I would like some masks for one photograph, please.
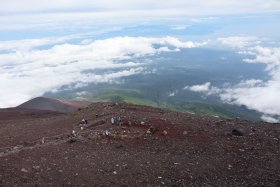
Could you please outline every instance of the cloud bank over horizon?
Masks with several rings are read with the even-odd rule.
[[[110,0],[98,1],[82,0],[78,1],[74,0],[50,0],[46,1],[28,0],[23,1],[19,0],[0,1],[0,22],[1,26],[0,31],[33,30],[56,31],[65,32],[64,29],[75,30],[91,30],[91,28],[105,30],[114,28],[117,29],[127,26],[149,23],[157,24],[163,22],[175,23],[180,25],[172,28],[178,30],[187,29],[185,22],[188,18],[192,23],[197,23],[207,21],[212,21],[221,16],[239,15],[245,18],[247,15],[270,14],[276,14],[280,13],[280,1],[276,0],[269,0],[265,1],[255,0],[249,0],[245,1],[239,0],[229,0],[225,1],[217,0],[204,1],[200,0],[176,0],[174,1],[164,0],[159,3],[154,0],[124,0],[120,1]]]
[[[115,83],[120,79],[124,77],[140,74],[144,75],[148,73],[153,73],[154,70],[146,68],[147,63],[153,63],[149,61],[141,61],[134,60],[140,57],[148,58],[161,53],[172,52],[178,52],[183,48],[194,48],[207,46],[207,42],[200,42],[182,41],[177,38],[173,37],[154,38],[150,37],[118,37],[100,40],[83,40],[79,35],[63,37],[21,40],[20,42],[16,41],[4,41],[0,42],[0,71],[1,75],[0,80],[0,87],[6,89],[1,89],[0,94],[2,95],[0,107],[6,107],[15,106],[33,97],[40,96],[49,91],[57,92],[66,89],[70,89],[80,88],[92,83]],[[270,77],[268,81],[251,79],[242,81],[235,85],[228,85],[221,88],[214,86],[209,82],[197,85],[186,86],[182,89],[203,94],[207,96],[216,95],[224,102],[236,105],[244,105],[253,110],[264,113],[262,119],[267,121],[274,122],[279,121],[280,110],[278,100],[280,93],[280,48],[274,47],[262,47],[262,40],[256,37],[248,36],[232,36],[217,39],[220,44],[235,49],[236,53],[251,56],[244,58],[244,63],[262,63],[266,64],[266,71]],[[72,44],[68,41],[76,38],[80,39],[80,43]],[[103,73],[93,73],[97,70],[102,70]],[[169,96],[176,96],[172,92]]]
[[[24,3],[20,0],[11,0],[7,1],[0,1],[0,11],[7,14],[10,13],[15,13],[58,12],[68,11],[72,12],[79,11],[89,11],[89,10],[97,12],[106,11],[142,10],[180,10],[184,9],[189,14],[195,15],[200,14],[226,14],[247,13],[268,12],[276,11],[280,9],[280,2],[277,0],[269,0],[265,1],[255,0],[249,0],[245,1],[239,0],[226,0],[228,1],[214,0],[205,1],[199,0],[175,0],[171,1],[167,0],[162,0],[159,4],[155,1],[147,0],[124,0],[120,1],[110,0],[97,1],[83,0],[78,1],[72,0],[50,0],[46,1],[44,0],[39,2],[35,0],[25,0]],[[14,6],[16,5],[22,5],[20,6]]]

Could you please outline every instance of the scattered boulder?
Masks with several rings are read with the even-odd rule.
[[[25,147],[33,146],[34,144],[34,143],[26,141],[24,141],[23,144],[24,148]]]
[[[40,166],[33,166],[32,168],[35,170],[39,170],[40,168]]]
[[[147,134],[154,134],[157,130],[158,129],[154,126],[152,126],[147,130]]]
[[[244,134],[244,130],[240,128],[236,128],[232,130],[232,135],[237,136],[243,136]]]
[[[22,167],[21,172],[27,173],[29,171],[27,169],[23,168]]]
[[[163,130],[162,133],[162,135],[166,136],[168,133],[166,130]]]
[[[216,125],[221,125],[226,121],[222,120],[220,120],[216,122]]]
[[[114,147],[118,148],[123,148],[123,145],[121,144],[119,144]]]
[[[71,133],[70,136],[75,137],[76,137],[76,131],[74,129],[69,133]]]
[[[128,120],[124,120],[121,124],[123,126],[127,126],[131,127],[132,126],[132,122]]]
[[[120,139],[123,140],[127,138],[127,135],[120,135]]]
[[[112,133],[108,130],[105,130],[104,134],[103,132],[103,135],[108,136],[112,135],[110,134]]]
[[[41,144],[44,144],[45,142],[45,138],[44,136],[41,140]]]

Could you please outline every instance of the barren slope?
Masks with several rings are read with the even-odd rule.
[[[32,99],[18,106],[17,108],[33,109],[42,110],[47,110],[51,111],[64,112],[66,113],[75,111],[79,108],[85,107],[86,106],[90,104],[87,102],[70,101],[53,99],[51,98],[42,97],[38,97],[33,99]]]
[[[123,104],[116,105],[111,103],[95,103],[84,109],[75,113],[42,118],[5,121],[0,122],[1,141],[0,154],[0,185],[5,186],[43,185],[68,186],[149,186],[255,186],[280,186],[280,163],[279,159],[280,153],[280,125],[245,121],[237,119],[233,120],[228,120],[212,117],[197,116],[192,114],[172,112],[155,108]],[[120,126],[110,124],[113,116],[121,116],[122,122]],[[244,136],[235,136],[230,133],[234,128],[241,128],[244,132]],[[89,122],[84,130],[80,130],[78,123],[84,118]],[[76,130],[76,138],[69,135],[72,128]]]

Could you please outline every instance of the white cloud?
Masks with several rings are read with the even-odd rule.
[[[154,72],[145,69],[145,63],[132,61],[134,57],[144,57],[154,55],[163,52],[173,51],[172,48],[189,48],[204,45],[200,43],[183,42],[175,38],[170,37],[158,38],[132,37],[118,37],[109,39],[84,42],[80,44],[71,44],[67,43],[57,44],[57,40],[59,42],[65,41],[61,39],[23,40],[19,41],[5,42],[10,46],[0,45],[2,50],[9,49],[10,51],[6,53],[0,53],[0,96],[0,107],[14,106],[33,97],[41,95],[48,91],[58,91],[63,85],[69,85],[69,88],[75,88],[82,87],[90,83],[113,82],[119,78],[139,74],[144,74]],[[104,70],[104,73],[95,74],[94,71],[98,69]],[[41,49],[40,45],[51,45],[50,47]],[[155,45],[160,45],[160,48],[156,48]]]
[[[260,85],[262,85],[263,81],[258,79],[248,79],[250,80],[245,80],[241,81],[238,85],[238,87],[254,87]]]
[[[280,111],[279,100],[280,88],[280,84],[274,81],[273,82],[269,81],[268,82],[263,84],[264,85],[260,85],[249,87],[251,86],[245,87],[241,87],[238,85],[232,88],[225,89],[224,91],[225,92],[220,95],[222,100],[231,103],[239,105],[245,105],[250,109],[256,110],[263,113],[273,115],[280,115],[279,109]]]
[[[262,120],[267,122],[274,123],[278,123],[280,120],[280,118],[277,118],[266,115],[263,115],[261,118]]]
[[[277,80],[272,80],[265,82],[261,80],[250,79],[250,80],[241,81],[238,85],[227,85],[223,88],[219,88],[212,86],[210,82],[205,83],[205,84],[189,86],[184,87],[183,89],[204,94],[207,96],[214,95],[219,97],[223,102],[227,103],[242,106],[240,105],[245,105],[248,109],[255,110],[263,114],[261,118],[265,121],[270,122],[277,123],[275,122],[280,122],[280,103],[279,99],[280,91],[280,80],[276,81]]]
[[[165,45],[170,45],[174,46],[178,48],[190,48],[199,47],[207,45],[207,42],[197,43],[189,41],[187,42],[183,42],[176,38],[172,37],[166,37],[164,41],[163,39],[160,43],[160,44]]]
[[[244,59],[244,62],[251,63],[261,63],[266,64],[266,70],[270,76],[269,80],[258,80],[254,79],[244,80],[239,83],[235,85],[226,85],[222,88],[211,87],[209,82],[202,85],[197,85],[190,87],[185,88],[189,90],[203,93],[207,95],[216,95],[221,98],[222,101],[232,104],[240,105],[244,105],[248,108],[263,113],[262,119],[271,122],[276,122],[280,121],[280,98],[279,100],[280,93],[280,47],[265,47],[259,46],[251,47],[254,45],[259,44],[260,39],[253,37],[245,37],[247,38],[239,37],[232,37],[228,38],[219,39],[219,41],[226,45],[239,48],[242,48],[241,54],[250,55],[253,57]]]
[[[256,58],[252,59],[244,59],[245,62],[252,63],[265,63],[267,66],[267,71],[271,71],[272,76],[276,76],[276,74],[279,70],[280,66],[280,48],[275,47],[271,48],[257,46],[251,49],[250,49],[256,56]]]
[[[204,93],[209,92],[211,83],[210,82],[206,82],[206,83],[199,85],[187,86],[182,89],[187,90],[191,90],[189,91]]]
[[[190,20],[195,23],[209,22],[214,21],[219,19],[219,17],[214,17],[210,16],[210,17],[194,18],[191,18]]]
[[[84,96],[85,95],[89,94],[90,93],[86,91],[82,91],[80,92],[76,92],[76,95],[80,97]]]
[[[280,102],[279,98],[280,94],[280,48],[276,48],[262,47],[258,46],[250,49],[255,53],[256,53],[256,57],[252,59],[245,59],[244,62],[255,63],[265,63],[267,66],[266,70],[267,70],[270,76],[270,80],[266,81],[256,80],[250,80],[244,81],[233,87],[225,89],[224,92],[220,95],[222,100],[231,103],[239,105],[246,105],[250,109],[256,110],[265,114],[266,118],[262,118],[265,119],[271,118],[277,119],[272,116],[280,116]]]
[[[191,26],[189,25],[176,25],[178,26],[174,26],[170,29],[175,30],[184,30],[188,28],[189,27]]]
[[[267,81],[253,79],[241,81],[239,84],[233,85],[226,85],[222,88],[218,88],[213,86],[212,87],[210,82],[205,83],[205,84],[189,86],[184,87],[183,89],[204,94],[207,96],[211,95],[215,95],[219,97],[223,102],[231,104],[240,105],[238,106],[245,105],[249,109],[257,111],[264,114],[262,117],[262,119],[268,122],[280,122],[280,103],[279,99],[280,91],[280,79],[275,80],[273,77],[271,80]],[[280,70],[278,70],[278,74],[280,74]]]
[[[228,37],[218,38],[218,42],[219,42],[224,45],[229,47],[236,48],[242,48],[246,47],[253,46],[260,44],[261,42],[259,38],[252,36],[230,36],[232,37]]]
[[[13,40],[7,41],[0,41],[0,52],[3,51],[19,51],[17,50],[23,51],[32,49],[38,47],[46,45],[52,45],[64,42],[71,39],[76,38],[78,37],[76,36],[69,36],[65,37],[53,38],[33,39]]]
[[[212,95],[216,95],[221,93],[222,91],[221,89],[214,86],[212,86],[210,82],[206,82],[206,83],[198,85],[188,86],[186,86],[182,89],[186,90],[190,90],[189,91],[201,93],[207,95],[207,96]]]
[[[174,90],[176,91],[172,91],[168,93],[169,98],[170,97],[174,97],[178,92],[178,90]]]

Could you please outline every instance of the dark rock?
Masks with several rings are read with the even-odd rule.
[[[73,143],[77,141],[77,139],[71,138],[73,139],[70,139],[66,142],[70,143]]]
[[[224,120],[220,120],[216,122],[216,125],[221,125],[225,123],[225,121]]]
[[[29,147],[34,145],[34,143],[26,141],[24,141],[23,144],[24,147]]]
[[[121,144],[119,144],[114,147],[118,148],[122,148],[124,146]]]
[[[244,130],[240,128],[236,128],[232,130],[232,135],[237,136],[243,136],[244,134]]]

